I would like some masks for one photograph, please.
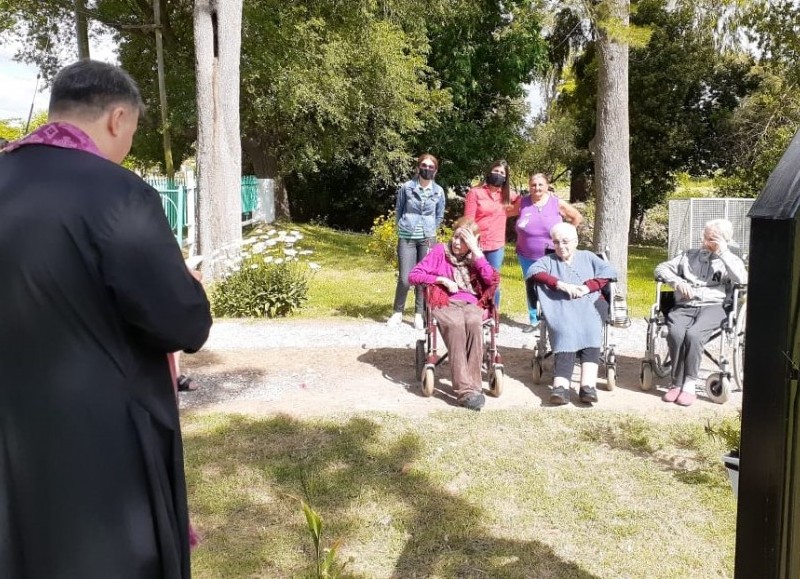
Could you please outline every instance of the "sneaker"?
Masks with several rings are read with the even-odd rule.
[[[387,322],[387,327],[395,327],[399,326],[402,322],[403,314],[399,312],[395,312],[389,319]]]
[[[579,392],[579,400],[583,403],[597,403],[598,399],[597,392],[595,387],[587,386],[581,386]]]
[[[465,408],[477,411],[481,410],[485,404],[485,397],[483,393],[477,393],[468,395],[461,401],[461,405]]]
[[[424,329],[424,319],[422,315],[420,314],[416,314],[415,317],[414,321],[414,325],[415,329],[420,330]]]
[[[522,330],[523,333],[532,333],[535,331],[536,327],[536,325],[527,325],[529,326],[525,326]]]
[[[569,393],[567,389],[562,386],[553,387],[550,394],[549,403],[552,405],[564,405],[568,403],[569,399]]]

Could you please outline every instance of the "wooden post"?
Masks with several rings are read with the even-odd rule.
[[[800,211],[800,132],[795,137],[750,211],[751,225],[745,359],[735,569],[736,579],[795,579],[800,576],[800,447],[800,398],[798,392],[800,356],[800,229],[797,216]]]
[[[78,56],[81,60],[90,58],[90,53],[88,35],[88,20],[86,16],[86,0],[75,0],[74,5],[76,24],[76,34],[78,50]]]
[[[154,25],[156,45],[157,69],[158,82],[161,116],[161,126],[165,165],[165,170],[167,178],[171,187],[174,182],[174,168],[170,140],[164,67],[163,50],[163,42],[161,24],[161,17],[160,0],[153,0]]]

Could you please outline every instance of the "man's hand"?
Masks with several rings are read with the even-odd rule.
[[[694,289],[691,284],[685,281],[681,281],[676,284],[674,288],[678,293],[682,295],[689,300],[693,299],[695,294]]]

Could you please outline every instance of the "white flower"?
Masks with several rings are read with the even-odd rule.
[[[284,260],[281,258],[276,258],[274,261],[275,264],[282,264]]]
[[[317,270],[321,268],[321,266],[317,263],[313,262],[309,262],[309,268],[313,270]]]
[[[264,257],[264,262],[266,263],[270,263],[273,261],[274,257],[269,255]]]
[[[293,256],[297,255],[297,250],[293,249],[284,249],[283,252],[285,255],[294,257]]]
[[[301,255],[309,255],[313,253],[313,251],[311,250],[303,250],[299,251],[300,256]]]
[[[263,242],[259,242],[259,243],[254,244],[252,250],[255,253],[261,253],[265,250],[266,246],[267,245]]]
[[[270,229],[267,233],[267,235],[271,236],[276,234],[277,233],[276,229],[272,228],[274,229]]]
[[[257,264],[253,264],[249,266],[249,269],[258,269],[259,265]]]
[[[277,240],[272,239],[265,241],[265,245],[271,247],[277,244]]]

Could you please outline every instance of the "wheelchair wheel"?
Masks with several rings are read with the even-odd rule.
[[[491,396],[498,397],[502,394],[504,378],[504,370],[502,366],[495,366],[490,370],[489,383],[489,388],[488,392]]]
[[[730,379],[718,372],[715,372],[708,376],[706,380],[706,394],[712,401],[718,404],[723,404],[729,400],[731,388]]]
[[[611,391],[616,388],[616,366],[606,366],[606,390]]]
[[[535,346],[533,351],[532,368],[532,375],[533,383],[538,385],[541,381],[543,374],[543,360],[540,356],[538,346]]]
[[[606,391],[613,391],[616,387],[616,359],[613,349],[606,352],[604,366],[606,377]]]
[[[653,385],[653,370],[651,364],[648,362],[643,362],[641,367],[640,376],[640,387],[642,391],[648,391],[652,389]]]
[[[651,320],[647,329],[648,334],[647,336],[648,352],[652,370],[660,378],[666,377],[670,374],[671,368],[671,363],[669,356],[668,344],[665,336],[666,326]]]
[[[415,362],[416,378],[421,380],[423,370],[425,365],[426,357],[426,339],[421,339],[416,342],[415,358]]]
[[[422,395],[426,397],[430,397],[433,393],[434,389],[435,377],[434,369],[431,367],[426,367],[423,372],[421,382],[421,389]]]
[[[746,303],[740,309],[738,314],[733,341],[733,377],[739,390],[743,390],[744,366],[745,342],[746,318]]]

